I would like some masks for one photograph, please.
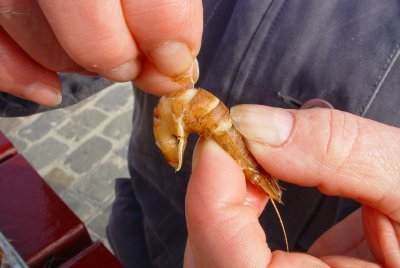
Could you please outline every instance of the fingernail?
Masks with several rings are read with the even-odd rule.
[[[179,42],[170,41],[166,42],[150,51],[148,55],[150,59],[159,71],[164,74],[172,77],[180,75],[185,73],[191,66],[193,62],[193,56],[191,51],[187,45],[183,43]]]
[[[199,77],[199,65],[197,59],[195,59],[192,64],[187,73],[172,79],[172,81],[178,84],[183,88],[190,88],[194,86],[194,85],[197,81]]]
[[[230,111],[233,123],[238,130],[244,135],[247,140],[269,145],[276,146],[282,145],[290,136],[294,122],[294,118],[291,113],[283,109],[275,108],[259,105],[240,105],[238,106],[232,107]]]
[[[22,91],[22,97],[30,100],[45,106],[54,107],[60,104],[62,100],[62,96],[60,90],[57,89],[47,84],[40,82],[36,82],[38,83],[33,84]]]
[[[192,157],[192,171],[194,170],[198,163],[200,155],[203,149],[204,145],[205,139],[200,137],[195,146]]]
[[[196,57],[192,64],[191,71],[193,83],[194,84],[198,81],[199,77],[199,64],[197,59]]]
[[[219,152],[224,150],[212,139],[210,138],[204,139],[206,138],[200,138],[197,144],[196,144],[192,158],[192,171],[195,169],[199,162],[200,158],[200,157],[205,151],[210,152],[214,151],[215,152]]]
[[[102,73],[102,75],[111,80],[118,82],[125,82],[130,81],[136,78],[138,75],[141,69],[141,63],[138,59],[134,59],[129,61],[106,72]]]

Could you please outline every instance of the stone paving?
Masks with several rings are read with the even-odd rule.
[[[115,177],[129,177],[127,167],[127,147],[131,129],[131,121],[133,105],[133,95],[130,83],[120,83],[111,86],[91,97],[75,105],[65,108],[27,117],[13,118],[0,118],[0,128],[13,143],[21,154],[25,156],[39,173],[88,227],[89,232],[93,239],[100,240],[109,248],[105,234],[105,230],[114,197],[113,186]]]

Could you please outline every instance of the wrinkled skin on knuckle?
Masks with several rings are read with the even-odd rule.
[[[332,180],[354,175],[351,169],[351,163],[354,158],[355,149],[356,149],[359,132],[358,128],[359,128],[358,122],[351,115],[334,110],[329,110],[325,112],[327,124],[327,140],[322,154],[322,158],[321,162],[324,167],[325,175],[331,177]],[[342,190],[340,184],[333,184],[325,189],[328,192],[334,193],[335,192],[340,194],[344,191]]]
[[[372,200],[383,200],[387,199],[387,195],[392,192],[394,188],[399,188],[399,165],[398,154],[399,150],[398,145],[393,146],[393,138],[387,136],[393,136],[390,131],[386,131],[386,126],[379,123],[361,118],[351,114],[333,110],[328,110],[320,113],[319,118],[314,118],[316,126],[318,126],[325,132],[320,132],[317,139],[317,146],[321,149],[317,156],[317,162],[321,162],[320,175],[322,183],[318,186],[323,193],[345,196],[350,196],[359,201],[368,203]],[[369,204],[375,207],[379,204]],[[365,193],[368,193],[367,198]]]
[[[319,181],[316,184],[322,191],[328,194],[335,194],[342,193],[346,191],[339,183],[332,183],[332,181],[347,179],[346,177],[355,175],[352,170],[352,162],[356,156],[355,154],[358,141],[359,129],[358,123],[354,116],[339,111],[328,109],[317,109],[306,111],[298,117],[302,135],[299,140],[304,139],[309,140],[311,136],[313,140],[309,148],[303,150],[313,157],[312,161],[317,167],[311,168],[312,171],[318,170],[318,173],[309,174]],[[298,134],[295,131],[294,135]]]
[[[376,200],[384,200],[390,198],[392,203],[396,197],[397,204],[400,198],[398,190],[395,194],[392,194],[394,189],[399,189],[400,179],[399,159],[400,148],[398,135],[394,136],[388,127],[377,122],[358,119],[359,123],[358,134],[354,147],[354,152],[350,160],[351,162],[349,169],[363,178],[363,182],[366,186],[365,190],[371,191],[371,197]],[[378,204],[374,204],[376,207]]]
[[[333,110],[329,110],[325,112],[326,116],[326,119],[328,123],[327,132],[327,141],[324,148],[323,152],[323,158],[321,162],[326,166],[336,172],[346,168],[349,160],[352,157],[354,146],[356,142],[358,134],[358,123],[352,117],[345,113],[340,112]]]

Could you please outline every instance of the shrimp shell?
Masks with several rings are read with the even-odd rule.
[[[213,138],[224,150],[228,152],[241,168],[246,178],[259,189],[268,194],[270,198],[281,203],[282,191],[276,179],[266,172],[256,161],[254,157],[248,149],[243,137],[236,129],[232,123],[228,108],[216,97],[209,92],[201,88],[197,89],[192,88],[176,91],[160,98],[160,99],[154,110],[154,116],[153,127],[156,144],[159,148],[170,165],[178,171],[181,167],[182,163],[188,135],[193,132],[197,133],[201,136]]]

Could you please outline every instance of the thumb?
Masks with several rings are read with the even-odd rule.
[[[135,80],[135,84],[142,88],[146,88],[150,93],[161,95],[180,88],[191,87],[198,78],[198,63],[195,59],[200,49],[203,26],[203,13],[201,0],[177,0],[173,1],[165,0],[138,1],[137,0],[122,1],[126,22],[145,58],[143,65],[143,70]],[[172,82],[167,77],[172,78]]]
[[[122,1],[123,8],[127,24],[129,28],[132,32],[140,48],[160,72],[168,76],[174,76],[179,75],[188,70],[197,54],[200,48],[202,29],[202,4],[201,0],[177,0],[173,1],[165,0],[156,0],[146,1],[131,0],[127,1]]]
[[[231,109],[233,120],[238,129],[247,139],[250,149],[261,165],[274,176],[282,180],[304,186],[317,186],[324,194],[335,195],[351,198],[377,209],[396,221],[400,221],[400,130],[380,123],[365,119],[340,111],[324,109],[296,110],[286,110],[257,105],[241,105]]]
[[[298,253],[288,253],[280,251],[271,252],[266,242],[265,234],[258,221],[258,216],[266,201],[265,196],[258,191],[252,191],[252,185],[246,183],[243,173],[234,160],[213,141],[209,140],[198,144],[195,151],[192,175],[189,182],[186,198],[186,215],[188,231],[188,241],[186,245],[184,267],[268,267],[327,267],[321,261],[309,255]]]
[[[188,231],[188,241],[185,256],[185,267],[194,262],[198,267],[266,267],[271,254],[266,242],[265,234],[258,222],[259,212],[264,208],[266,201],[266,196],[257,191],[253,191],[247,194],[246,180],[240,168],[228,154],[212,140],[200,141],[196,147],[193,163],[193,170],[188,186],[186,198],[186,215]],[[245,199],[253,200],[250,205]],[[252,198],[246,198],[249,194]],[[226,252],[230,253],[227,258]]]

